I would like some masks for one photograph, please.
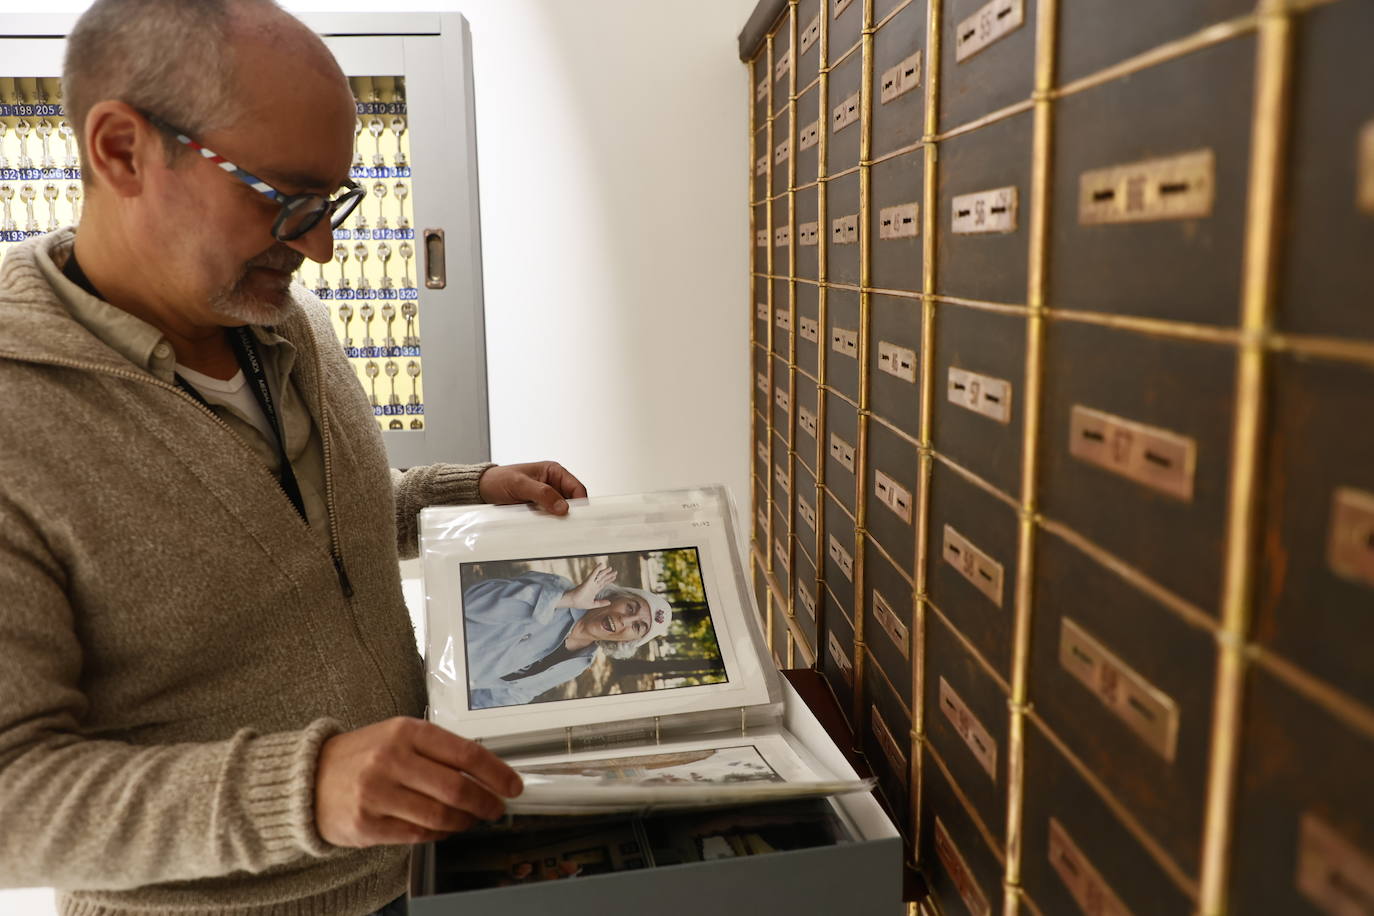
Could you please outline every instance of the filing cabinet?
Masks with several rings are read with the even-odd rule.
[[[936,261],[936,291],[943,296],[1021,305],[1026,301],[1029,210],[1030,149],[1033,123],[1030,113],[1022,113],[938,143],[938,161],[950,165],[937,171],[938,199]]]
[[[775,572],[775,580],[781,589],[784,597],[788,596],[788,585],[790,578],[791,562],[791,522],[789,508],[792,501],[788,500],[775,502],[772,509],[772,527],[771,531],[773,556],[773,568]],[[780,465],[775,465],[775,472],[782,482],[786,482],[786,466],[785,461]]]
[[[826,152],[825,175],[833,176],[859,166],[860,139],[864,127],[860,124],[863,62],[862,50],[857,48],[841,59],[837,56],[830,70],[828,82],[828,98],[825,105],[829,134]],[[832,216],[842,212],[856,212],[856,206],[853,210],[831,211]],[[860,0],[858,15],[862,16],[862,0]],[[832,43],[831,48],[833,54],[836,46]]]
[[[821,229],[818,220],[818,197],[821,185],[814,183],[795,192],[795,274],[796,278],[819,281],[819,256],[820,246],[823,242]]]
[[[923,307],[919,299],[873,294],[869,298],[870,322],[870,344],[868,352],[870,397],[868,406],[870,410],[915,441],[919,441],[920,433],[919,355],[921,348]]]
[[[846,174],[827,180],[824,184],[827,226],[823,228],[825,232],[827,280],[832,283],[856,285],[860,282],[860,233],[866,230],[860,221],[859,205],[860,197],[860,177],[858,171],[850,171]]]
[[[1054,122],[1054,148],[1047,300],[1051,307],[1229,326],[1238,324],[1250,145],[1250,128],[1256,48],[1253,36],[1234,39],[1061,99]]]
[[[914,576],[915,550],[915,528],[920,480],[919,456],[916,446],[871,415],[867,420],[868,457],[863,497],[866,505],[866,526],[882,547],[900,566],[907,578]]]
[[[783,506],[775,504],[773,508],[772,517],[770,556],[774,582],[778,590],[777,595],[783,605],[783,614],[787,612],[787,601],[791,578],[792,560],[791,537],[788,522],[784,514],[785,510]]]
[[[828,42],[829,56],[827,64],[832,67],[845,55],[857,47],[864,27],[864,0],[825,0],[830,17]],[[859,82],[856,77],[851,88],[844,84],[838,86],[833,83],[834,75],[832,71],[831,97],[836,99],[843,98],[859,88]]]
[[[785,193],[772,199],[769,204],[771,211],[771,227],[770,243],[772,250],[773,276],[787,278],[793,275],[790,243],[794,229],[789,195]],[[775,281],[773,306],[775,310],[786,308],[788,303],[787,290],[787,281]]]
[[[1293,88],[1294,121],[1289,140],[1292,151],[1276,317],[1279,328],[1296,333],[1374,339],[1374,313],[1368,305],[1374,297],[1374,273],[1369,268],[1368,254],[1374,247],[1374,106],[1374,58],[1362,42],[1374,29],[1374,9],[1364,3],[1342,3],[1308,10],[1296,18]]]
[[[813,472],[821,467],[819,463],[822,447],[820,436],[820,390],[816,383],[798,372],[795,379],[794,396],[795,400],[796,430],[794,437],[794,449],[799,463],[803,464]]]
[[[786,362],[790,357],[792,312],[791,305],[791,282],[783,279],[773,280],[773,292],[770,323],[771,329],[772,352],[775,358],[775,370],[783,380],[787,379]],[[779,366],[776,361],[782,361]]]
[[[812,85],[818,78],[821,66],[821,38],[826,25],[823,0],[800,0],[796,9],[798,36],[798,52],[796,57],[797,77],[797,85],[800,90]],[[826,123],[822,115],[820,124]]]
[[[801,461],[796,461],[793,466],[794,474],[792,501],[790,509],[790,521],[791,529],[797,540],[799,548],[805,551],[814,559],[819,532],[819,522],[816,480],[814,476]]]
[[[1039,540],[1029,697],[1039,716],[1189,875],[1194,875],[1200,856],[1217,653],[1213,635],[1177,615],[1049,533]]]
[[[752,401],[753,411],[756,416],[756,437],[766,438],[770,414],[771,396],[771,386],[769,374],[771,356],[762,345],[756,344],[752,347],[752,364],[754,385],[752,392]]]
[[[857,513],[857,486],[858,414],[855,406],[833,392],[828,392],[826,396],[825,461],[824,481],[827,489],[851,516]]]
[[[788,655],[787,651],[789,636],[785,608],[775,593],[770,591],[770,606],[771,634],[770,645],[775,665],[779,668],[788,668]]]
[[[854,626],[849,613],[839,601],[829,581],[821,588],[824,618],[824,632],[818,635],[823,643],[820,649],[820,667],[847,722],[852,719],[854,697],[857,684],[855,669],[854,640]],[[843,586],[844,579],[839,584]]]
[[[822,575],[828,589],[851,622],[855,614],[854,591],[854,566],[856,555],[856,532],[853,518],[828,493],[824,503],[824,517],[822,521],[822,541],[820,546],[825,555],[820,559]]]
[[[770,258],[773,246],[770,225],[770,206],[767,200],[755,204],[753,208],[752,221],[754,227],[753,240],[753,271],[756,277],[767,277],[770,272]],[[767,301],[767,289],[766,284],[762,291],[755,290],[756,301]],[[766,340],[766,334],[759,334],[759,339]],[[778,266],[786,268],[785,262]]]
[[[789,279],[789,263],[786,250],[778,249],[774,259],[774,273],[770,282],[770,300],[771,312],[769,333],[774,335],[773,352],[785,358],[788,353],[785,337],[780,347],[773,330],[776,326],[776,316],[779,311],[789,310],[789,302],[791,281]],[[786,212],[785,202],[782,211]]]
[[[1025,317],[939,303],[934,323],[936,364],[932,407],[935,450],[978,476],[1012,498],[1020,498],[1026,330]]]
[[[754,412],[764,415],[764,423],[766,426],[767,420],[768,393],[767,388],[767,375],[773,358],[766,347],[766,338],[751,345],[751,368],[755,382],[754,397]],[[766,300],[760,303],[763,312],[767,313],[768,309]],[[760,387],[757,383],[760,377],[765,379],[764,385]]]
[[[819,343],[826,348],[826,364],[825,381],[828,387],[856,404],[860,395],[859,346],[861,305],[859,293],[851,290],[831,288],[827,290],[827,307],[825,336]]]
[[[1002,875],[1005,859],[1001,845],[990,840],[1002,826],[980,824],[964,805],[945,771],[932,755],[930,745],[925,744],[922,774],[922,800],[920,811],[919,862],[931,895],[943,913],[967,913],[973,916],[992,916],[1002,912]]]
[[[761,622],[766,629],[769,611],[767,579],[764,569],[755,558],[751,565],[752,574],[753,596],[756,611],[760,616]]]
[[[1051,322],[1046,330],[1045,359],[1059,368],[1044,380],[1043,447],[1040,488],[1042,511],[1204,610],[1215,612],[1219,601],[1230,463],[1235,352],[1209,343],[1165,339],[1070,322]]]
[[[913,593],[911,580],[878,549],[870,533],[865,543],[864,612],[866,645],[873,660],[882,671],[909,716],[912,706]]]
[[[1018,519],[1014,508],[973,484],[937,460],[932,470],[927,558],[927,585],[932,602],[957,628],[1002,678],[1011,680],[1011,650],[1014,627],[1014,590],[1018,560]]]
[[[820,85],[814,85],[800,92],[797,102],[796,115],[797,124],[795,158],[795,187],[803,187],[816,181],[819,175],[819,161],[820,141],[827,124],[826,113],[820,107]]]
[[[814,550],[814,537],[805,529],[799,529],[792,573],[792,587],[794,615],[801,629],[807,637],[814,656],[819,631],[818,624],[821,595],[819,591],[816,567],[808,546]]]
[[[820,350],[826,343],[825,331],[820,321],[820,298],[822,294],[818,284],[798,281],[794,288],[796,300],[796,325],[795,329],[797,368],[815,382],[820,380]]]
[[[752,148],[754,157],[751,167],[751,201],[758,202],[767,200],[771,195],[769,180],[769,168],[772,156],[767,123],[759,126],[754,133]],[[758,222],[759,228],[763,228],[764,223]]]
[[[771,93],[772,82],[771,62],[766,51],[754,59],[750,66],[751,78],[753,89],[752,122],[756,128],[763,128],[771,115]],[[762,153],[762,146],[758,150]]]
[[[1009,730],[1008,696],[1002,688],[964,647],[961,641],[937,615],[927,615],[924,687],[925,735],[983,822],[997,832],[1006,821],[1007,775],[1006,737]]]
[[[1196,911],[1193,897],[1178,884],[1177,875],[1162,865],[1059,752],[1034,721],[1027,726],[1025,754],[1026,778],[1024,805],[1022,874],[1023,888],[1040,913],[1185,914]]]
[[[791,425],[792,371],[785,358],[775,355],[773,361],[771,426],[774,432],[780,435],[785,449]]]
[[[1374,370],[1348,365],[1318,363],[1285,355],[1275,358],[1264,505],[1268,513],[1263,527],[1272,534],[1264,540],[1261,566],[1267,571],[1259,586],[1254,641],[1374,708],[1374,670],[1367,647],[1374,644],[1374,457],[1374,440],[1351,433],[1369,420],[1369,392],[1374,389]]]
[[[767,486],[762,479],[764,475],[757,472],[754,476],[754,485],[756,494],[753,528],[753,548],[759,553],[766,556],[771,544],[769,533],[770,504]]]
[[[919,143],[923,133],[926,91],[925,63],[927,22],[926,4],[917,0],[908,4],[882,23],[874,35],[874,87],[871,149],[875,159]]]
[[[871,256],[870,285],[874,288],[921,292],[923,283],[923,240],[920,234],[923,203],[924,149],[874,163],[869,173],[872,198],[868,222]]]
[[[1029,99],[1033,83],[1037,0],[948,0],[943,9],[940,73],[939,130],[946,132],[1006,107]]]
[[[1374,771],[1374,739],[1366,725],[1359,731],[1285,686],[1262,667],[1251,668],[1240,770],[1235,867],[1231,893],[1235,912],[1241,916],[1279,912],[1297,914],[1358,913],[1367,912],[1374,897],[1374,797],[1369,790],[1369,774]]]
[[[863,678],[863,733],[856,738],[878,781],[878,787],[886,802],[894,823],[908,840],[913,839],[910,813],[911,727],[910,712],[901,701],[881,668],[877,668]],[[864,665],[871,668],[873,661],[871,652]]]
[[[1252,13],[1256,9],[1253,0],[1195,0],[1187,3],[1157,4],[1147,7],[1105,5],[1093,0],[1059,0],[1058,9],[1057,67],[1060,83],[1067,83],[1080,79],[1170,42],[1185,38],[1210,26]]]
[[[791,171],[791,158],[795,141],[793,134],[791,115],[785,110],[773,117],[772,124],[771,147],[768,151],[770,159],[770,195],[776,199],[787,192],[790,188],[789,176]],[[779,223],[775,214],[775,230]]]
[[[790,100],[790,79],[793,63],[793,57],[791,51],[791,31],[785,25],[774,33],[773,39],[771,71],[769,77],[771,84],[771,110],[775,118],[785,112]]]
[[[796,148],[764,165],[798,164],[788,252],[770,233],[756,250],[787,285],[751,291],[766,307],[754,331],[792,374],[793,491],[778,492],[770,454],[756,460],[755,488],[767,529],[789,525],[797,645],[810,639],[888,799],[899,794],[890,748],[905,741],[922,783],[909,789],[917,860],[933,893],[920,911],[1015,916],[1363,912],[1374,907],[1374,810],[1366,792],[1374,734],[1374,430],[1374,123],[1374,7],[1366,0],[1171,0],[1146,6],[1079,0],[764,0],[739,43],[743,60],[758,61],[766,32],[793,21],[826,80],[798,72]],[[773,364],[755,402],[775,419]],[[804,581],[819,574],[814,618],[801,604]],[[790,290],[792,328],[772,323]],[[923,734],[881,738],[918,720]],[[812,135],[821,182],[810,188]],[[774,76],[768,54],[751,73]]]

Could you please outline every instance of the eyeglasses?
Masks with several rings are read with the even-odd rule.
[[[331,228],[337,228],[347,219],[367,192],[350,179],[345,179],[343,192],[334,198],[316,194],[286,194],[197,142],[178,129],[150,114],[142,112],[151,124],[167,133],[228,173],[280,205],[281,209],[272,225],[272,234],[278,241],[292,241],[312,230],[325,215],[329,215]]]

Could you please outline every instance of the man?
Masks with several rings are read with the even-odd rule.
[[[423,722],[423,676],[399,585],[397,553],[415,553],[415,514],[430,502],[534,502],[557,514],[585,490],[555,463],[508,467],[443,465],[391,473],[370,408],[334,338],[324,308],[289,277],[303,259],[329,260],[333,217],[350,168],[355,113],[346,80],[319,39],[268,0],[98,0],[71,35],[64,84],[68,114],[80,138],[88,200],[79,232],[65,230],[15,247],[0,270],[0,410],[0,649],[0,886],[55,885],[65,914],[367,914],[404,894],[409,844],[428,841],[499,815],[521,784],[512,770],[477,745]],[[206,156],[202,148],[253,171],[254,184]]]

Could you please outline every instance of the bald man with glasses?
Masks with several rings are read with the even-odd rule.
[[[330,260],[332,233],[362,196],[350,179],[356,109],[346,79],[319,38],[269,0],[97,0],[70,36],[63,95],[81,147],[87,202],[80,225],[16,245],[0,269],[0,418],[8,437],[0,468],[0,886],[56,886],[63,914],[258,914],[403,912],[409,844],[430,841],[497,816],[522,787],[516,774],[484,748],[423,721],[423,673],[401,592],[397,558],[416,553],[416,512],[429,503],[531,502],[560,515],[585,488],[559,465],[443,465],[391,471],[370,409],[320,303],[291,278],[304,259]]]

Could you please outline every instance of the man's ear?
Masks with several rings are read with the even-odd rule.
[[[153,155],[164,156],[162,143],[156,129],[147,120],[128,104],[115,100],[106,100],[93,105],[87,115],[85,126],[86,155],[82,167],[97,178],[98,182],[121,197],[134,197],[141,193]]]

